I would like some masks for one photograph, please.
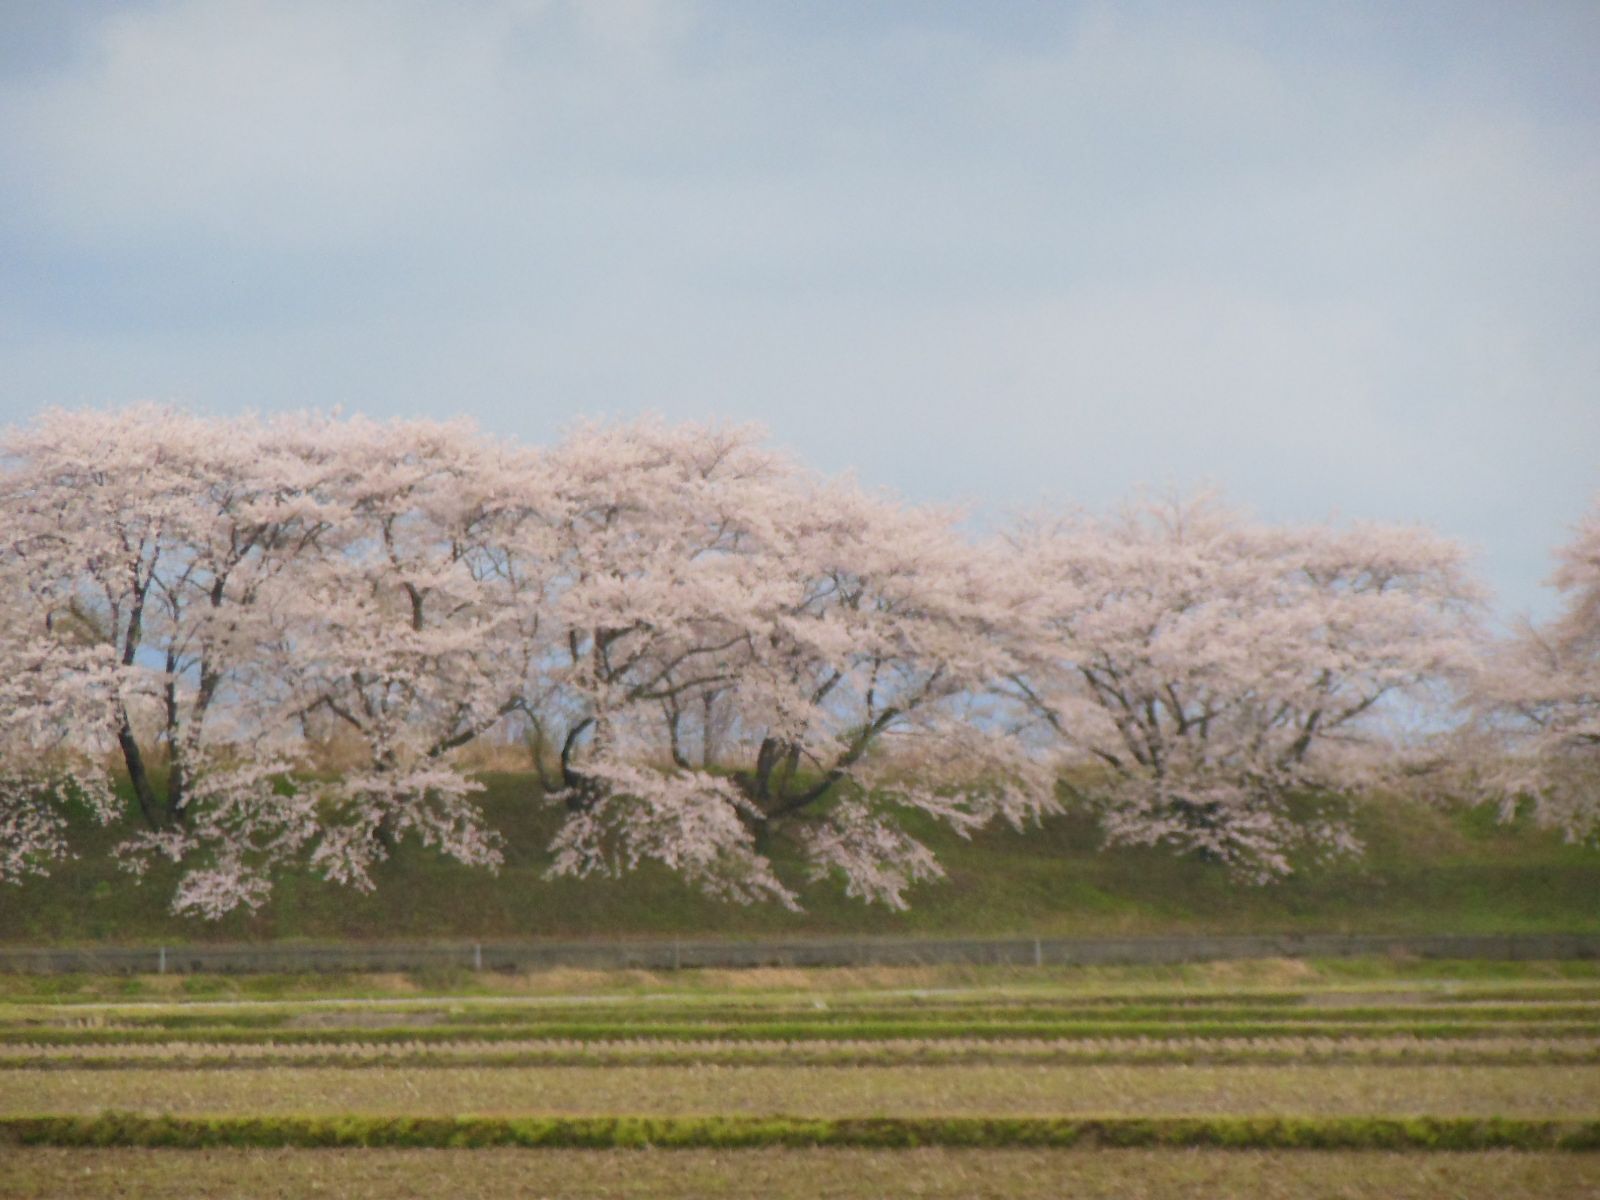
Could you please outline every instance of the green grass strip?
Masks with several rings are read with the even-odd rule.
[[[1013,1049],[996,1042],[994,1048],[922,1046],[901,1049],[893,1042],[880,1044],[881,1048],[790,1045],[778,1051],[764,1048],[742,1051],[736,1043],[712,1050],[698,1047],[633,1049],[619,1055],[578,1050],[449,1053],[424,1050],[379,1054],[290,1053],[241,1057],[201,1052],[158,1056],[43,1054],[0,1058],[0,1071],[118,1070],[174,1070],[377,1069],[698,1066],[812,1066],[890,1068],[918,1065],[1011,1065],[1054,1066],[1166,1065],[1207,1066],[1240,1065],[1362,1066],[1408,1068],[1423,1066],[1600,1066],[1600,1051],[1592,1048],[1566,1053],[1554,1048],[1478,1051],[1470,1043],[1422,1044],[1400,1050],[1366,1049],[1360,1042],[1310,1053],[1280,1046],[1205,1048],[1151,1046],[1140,1050]]]
[[[835,1119],[710,1117],[698,1118],[538,1118],[250,1117],[186,1118],[109,1112],[95,1116],[0,1117],[0,1145],[77,1147],[202,1148],[473,1148],[498,1146],[607,1149],[644,1148],[850,1147],[888,1149],[933,1146],[988,1148],[1133,1147],[1461,1151],[1490,1149],[1600,1151],[1600,1122],[1454,1118],[1028,1118],[881,1118]]]
[[[492,1009],[481,1006],[394,1008],[326,1007],[315,1010],[145,1011],[109,1008],[98,1016],[100,1023],[125,1029],[202,1030],[219,1027],[272,1030],[296,1028],[310,1018],[322,1027],[338,1027],[342,1022],[369,1024],[376,1014],[398,1025],[455,1028],[514,1026],[589,1026],[621,1023],[681,1026],[693,1024],[737,1025],[754,1023],[802,1025],[956,1023],[1064,1024],[1112,1023],[1245,1024],[1316,1022],[1391,1024],[1395,1022],[1489,1023],[1580,1022],[1600,1023],[1600,1005],[1532,1002],[1524,1004],[1351,1006],[1345,1005],[1184,1006],[1172,1005],[1077,1006],[1036,1004],[954,1005],[718,1006],[633,1007],[549,1006]],[[0,1014],[0,1029],[15,1030],[84,1027],[87,1023],[79,1013],[34,1011],[17,1018]]]
[[[530,1023],[526,1025],[395,1026],[371,1028],[269,1029],[221,1025],[176,1030],[114,1027],[0,1029],[0,1045],[48,1045],[164,1044],[180,1041],[240,1044],[410,1043],[531,1040],[610,1041],[752,1040],[1055,1039],[1133,1038],[1160,1039],[1298,1037],[1380,1039],[1403,1035],[1435,1039],[1462,1040],[1512,1037],[1552,1039],[1600,1037],[1600,1022],[1420,1021],[1395,1020],[1387,1023],[1293,1020],[1266,1022],[1035,1022],[930,1020],[926,1021],[887,1021],[692,1023],[659,1024],[643,1022]]]
[[[831,1008],[938,1007],[1056,1007],[1079,1010],[1138,1005],[1196,1008],[1247,1006],[1297,1007],[1347,1003],[1383,1004],[1392,996],[1396,1003],[1459,1006],[1488,1003],[1600,1003],[1600,984],[1543,981],[1487,986],[1454,980],[1386,978],[1352,982],[1331,980],[1291,989],[1253,988],[1217,989],[1167,985],[1141,989],[1077,990],[1045,985],[983,985],[767,991],[605,991],[574,996],[560,993],[499,992],[456,984],[435,986],[430,994],[370,991],[353,977],[318,976],[314,993],[251,988],[264,977],[187,977],[180,992],[157,991],[120,977],[9,976],[0,972],[0,1006],[15,1005],[72,1010],[118,1010],[127,1008],[252,1007],[274,1012],[386,1006],[398,1010],[434,1009],[459,1003],[490,1011],[506,1008],[557,1010],[611,1008],[632,1013],[653,1008],[701,1011],[811,1008],[820,1000]],[[61,990],[63,980],[92,989],[81,994]]]

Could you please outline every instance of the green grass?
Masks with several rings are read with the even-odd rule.
[[[567,1022],[528,1027],[470,1026],[449,1029],[384,1026],[371,1028],[269,1030],[218,1024],[189,1032],[188,1040],[219,1044],[269,1044],[313,1046],[359,1043],[421,1044],[524,1041],[533,1038],[588,1042],[611,1041],[778,1041],[910,1039],[914,1040],[1027,1039],[1169,1039],[1306,1038],[1391,1039],[1401,1036],[1439,1040],[1519,1038],[1592,1040],[1600,1036],[1600,1022],[1406,1022],[1347,1024],[1324,1020],[1268,1023],[1059,1022],[1003,1023],[861,1021],[826,1025],[777,1022],[654,1024]],[[43,1046],[167,1045],[178,1036],[162,1029],[75,1028],[0,1030],[0,1044]]]
[[[1182,1147],[1463,1151],[1492,1149],[1600,1151],[1600,1121],[1433,1117],[1396,1118],[1164,1117],[1040,1118],[1010,1117],[865,1117],[861,1118],[604,1116],[600,1117],[188,1117],[107,1112],[92,1116],[50,1115],[0,1117],[0,1145],[175,1148],[303,1147],[474,1148],[501,1146],[552,1148],[733,1148],[825,1146],[904,1149],[926,1146],[985,1148],[1117,1148]]]
[[[1600,1113],[1600,1076],[1567,1065],[1483,1067],[1431,1064],[1425,1069],[1303,1063],[1265,1066],[1167,1065],[888,1065],[880,1067],[683,1065],[498,1069],[389,1067],[375,1069],[281,1068],[267,1075],[229,1070],[134,1068],[113,1072],[63,1069],[45,1072],[0,1070],[0,1115],[21,1116],[37,1113],[91,1115],[110,1108],[150,1116],[523,1116],[602,1117],[621,1112],[654,1117],[722,1116],[832,1118],[899,1117],[1238,1116],[1323,1117],[1388,1116],[1582,1118]]]
[[[980,1031],[992,1025],[1027,1030],[1034,1027],[1103,1028],[1161,1025],[1214,1028],[1333,1023],[1356,1026],[1405,1024],[1549,1026],[1564,1032],[1583,1026],[1600,1035],[1600,1004],[1579,1003],[1422,1004],[1403,1000],[1388,1006],[1307,1003],[1258,1005],[1247,1003],[1108,1005],[1070,1001],[1062,1004],[1010,1002],[998,999],[921,1005],[895,1002],[878,1005],[850,1002],[804,1008],[794,1003],[723,1005],[551,1006],[529,1005],[506,1009],[456,1004],[305,1007],[205,1006],[190,1012],[178,1006],[75,1006],[67,1010],[18,1005],[5,1010],[0,1029],[25,1033],[105,1027],[115,1031],[155,1031],[202,1040],[210,1031],[261,1031],[273,1036],[307,1028],[349,1027],[430,1030],[441,1035],[480,1036],[506,1030],[520,1037],[568,1037],[570,1028],[637,1030],[640,1037],[658,1028],[706,1028],[718,1035],[748,1025],[775,1025],[821,1033],[874,1026],[892,1029],[964,1027]]]
[[[1533,1000],[1520,1003],[1421,1003],[1401,996],[1388,1005],[1347,1002],[1316,1004],[1308,997],[1266,1004],[1222,998],[1164,1003],[1120,1004],[1073,998],[1055,1004],[1041,999],[988,997],[967,999],[895,1000],[871,1004],[855,999],[824,1005],[798,1001],[682,1004],[639,1003],[626,1006],[586,1004],[495,1006],[447,1002],[304,1007],[288,1005],[228,1007],[159,1005],[95,1006],[100,1021],[120,1029],[203,1030],[216,1026],[281,1030],[314,1025],[389,1023],[397,1027],[428,1027],[450,1032],[513,1026],[526,1033],[575,1023],[591,1024],[610,1015],[629,1028],[708,1023],[724,1026],[752,1020],[827,1027],[872,1021],[892,1024],[1013,1024],[1198,1022],[1210,1025],[1330,1020],[1356,1024],[1436,1021],[1462,1023],[1521,1022],[1600,1023],[1600,1003]],[[92,1018],[81,1004],[65,1013],[40,1006],[18,1006],[5,1014],[3,1024],[16,1027],[82,1026]]]
[[[802,1066],[865,1069],[905,1066],[1237,1066],[1335,1064],[1411,1070],[1432,1066],[1518,1067],[1537,1065],[1600,1068],[1600,1043],[1508,1038],[1447,1042],[1405,1038],[1382,1040],[1272,1038],[1168,1040],[1085,1039],[1078,1041],[943,1041],[691,1043],[524,1043],[504,1050],[473,1044],[432,1047],[363,1043],[313,1047],[192,1045],[188,1046],[114,1047],[96,1054],[81,1046],[5,1048],[0,1054],[0,1069],[40,1071],[204,1070],[276,1072],[285,1069],[333,1068],[351,1070],[462,1068],[485,1070],[545,1068]]]
[[[497,876],[469,870],[411,844],[377,868],[378,891],[363,895],[296,872],[278,879],[272,901],[260,911],[209,923],[168,913],[174,868],[159,865],[142,884],[116,868],[106,851],[126,830],[82,827],[80,858],[6,893],[0,909],[0,944],[169,943],[207,941],[716,937],[887,935],[1074,935],[1203,932],[1335,931],[1417,933],[1600,931],[1600,855],[1522,823],[1499,825],[1485,809],[1442,810],[1395,798],[1374,798],[1359,804],[1357,824],[1369,850],[1362,860],[1308,866],[1282,884],[1242,888],[1218,866],[1151,850],[1100,850],[1092,823],[1064,816],[1024,834],[996,828],[967,841],[921,824],[950,876],[912,891],[910,912],[897,913],[847,900],[836,881],[806,885],[793,861],[779,865],[801,892],[805,911],[797,915],[772,905],[745,907],[706,899],[662,869],[647,868],[618,880],[545,880],[546,844],[559,819],[524,776],[486,776],[488,820],[506,839],[506,866]]]

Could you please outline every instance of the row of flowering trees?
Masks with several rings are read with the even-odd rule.
[[[1394,736],[1396,717],[1443,711],[1474,680],[1499,733],[1532,737],[1509,786],[1546,794],[1570,830],[1587,829],[1580,768],[1593,757],[1596,713],[1570,710],[1568,664],[1595,661],[1599,525],[1572,552],[1564,580],[1581,595],[1565,619],[1484,657],[1479,596],[1456,545],[1418,528],[1261,525],[1206,498],[1135,501],[1113,515],[1030,519],[986,540],[964,536],[953,513],[909,505],[807,472],[745,430],[643,423],[581,425],[548,449],[506,444],[461,425],[312,416],[214,419],[143,406],[120,412],[51,412],[6,439],[0,501],[0,879],[15,880],[69,852],[70,809],[135,825],[118,852],[134,871],[161,855],[185,864],[174,907],[212,917],[264,901],[276,870],[305,863],[331,880],[369,888],[373,865],[409,836],[474,866],[500,861],[463,757],[474,743],[515,729],[533,749],[541,796],[566,814],[552,845],[554,873],[618,872],[653,859],[717,896],[796,903],[773,861],[777,847],[861,899],[902,906],[906,888],[941,871],[905,820],[915,812],[966,833],[997,820],[1021,827],[1071,801],[1094,806],[1110,839],[1204,853],[1257,880],[1284,874],[1297,848],[1353,849],[1338,810],[1297,808],[1296,797],[1377,786],[1420,759]],[[343,770],[317,769],[333,738],[358,752]]]

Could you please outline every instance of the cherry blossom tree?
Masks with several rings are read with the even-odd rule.
[[[1561,592],[1564,601],[1558,615],[1543,624],[1524,623],[1488,655],[1476,698],[1480,716],[1498,737],[1485,776],[1502,801],[1503,815],[1511,816],[1520,798],[1532,796],[1536,818],[1576,841],[1600,839],[1600,503],[1598,499],[1569,542],[1557,550],[1558,565],[1549,582]]]
[[[1036,617],[1041,658],[1011,684],[1075,759],[1077,786],[1099,809],[1110,842],[1165,845],[1225,862],[1244,878],[1265,881],[1288,873],[1296,846],[1336,852],[1356,849],[1348,824],[1333,812],[1308,818],[1293,809],[1296,795],[1344,793],[1388,779],[1399,764],[1398,746],[1383,736],[1384,706],[1438,704],[1442,689],[1470,669],[1480,593],[1466,576],[1462,548],[1419,528],[1381,526],[1273,528],[1226,509],[1210,495],[1132,501],[1110,516],[1033,522],[1014,537],[1013,570],[1050,582]]]
[[[97,664],[111,663],[106,704],[94,711],[78,706],[66,740],[114,746],[145,827],[123,842],[124,862],[138,873],[158,854],[186,864],[174,907],[211,916],[264,901],[273,871],[302,856],[330,879],[370,887],[367,867],[407,831],[473,863],[493,863],[495,851],[468,796],[476,785],[440,759],[487,727],[485,660],[523,682],[515,660],[528,652],[519,631],[494,635],[516,611],[495,597],[469,596],[472,587],[496,591],[513,568],[486,531],[500,517],[481,489],[496,486],[489,449],[465,429],[291,417],[266,425],[247,419],[219,421],[147,406],[116,414],[51,413],[9,439],[3,505],[12,534],[11,577],[54,636],[100,651]],[[367,751],[365,766],[331,780],[316,776],[308,727],[329,713],[357,729]],[[82,669],[56,671],[56,709],[90,678]]]
[[[792,471],[791,465],[759,446],[750,430],[666,425],[648,420],[627,425],[596,423],[578,426],[549,455],[557,502],[546,515],[559,548],[551,611],[555,630],[533,703],[535,747],[549,747],[555,762],[538,761],[547,789],[568,815],[552,846],[557,874],[615,873],[651,859],[663,863],[709,893],[741,901],[772,897],[792,904],[792,895],[755,848],[746,799],[724,776],[690,766],[681,749],[682,710],[729,687],[749,657],[750,640],[770,602],[760,532],[764,497]]]
[[[271,842],[302,842],[311,816],[279,794],[278,780],[293,766],[292,739],[272,710],[271,676],[262,670],[265,646],[281,636],[280,612],[269,601],[275,580],[315,527],[299,506],[295,471],[255,420],[219,422],[150,405],[113,414],[52,412],[9,437],[5,449],[11,464],[1,499],[13,540],[12,570],[54,637],[99,651],[75,670],[59,670],[51,695],[56,706],[84,688],[86,663],[111,664],[105,705],[78,709],[68,739],[88,748],[108,740],[115,747],[145,828],[123,844],[129,866],[140,871],[151,853],[207,858],[184,878],[176,906],[214,914],[264,895],[264,884],[243,867],[269,829]]]
[[[893,818],[894,808],[927,811],[965,832],[999,815],[1017,822],[1052,808],[1052,781],[1040,763],[968,725],[982,689],[1001,677],[978,554],[953,533],[948,517],[905,510],[842,485],[824,485],[754,443],[750,431],[587,426],[564,444],[568,579],[557,607],[567,634],[555,690],[569,708],[561,736],[560,787],[570,815],[556,842],[558,873],[586,874],[659,859],[719,896],[794,902],[767,855],[779,838],[794,841],[815,874],[838,873],[851,895],[903,907],[906,886],[941,873],[931,853]],[[954,747],[959,741],[988,755],[943,756],[934,774],[919,768],[917,748]]]
[[[966,834],[998,818],[1018,827],[1056,809],[1052,766],[1012,733],[1020,715],[996,687],[1020,667],[1006,648],[1018,609],[996,585],[999,565],[991,551],[960,535],[951,513],[906,507],[847,484],[820,485],[790,500],[774,557],[785,577],[785,593],[740,677],[735,699],[751,755],[734,774],[767,828],[792,827],[815,876],[838,874],[850,895],[899,907],[909,884],[943,875],[929,850],[908,832],[898,814],[919,810]]]
[[[76,803],[104,825],[115,819],[117,804],[104,761],[105,745],[87,744],[74,735],[84,728],[107,729],[113,680],[109,655],[49,628],[42,609],[16,587],[25,576],[16,569],[22,548],[13,544],[0,549],[0,883],[19,883],[26,875],[47,875],[51,864],[69,856],[69,811]]]
[[[291,707],[312,738],[336,728],[355,740],[360,760],[331,778],[305,780],[299,790],[314,799],[321,819],[310,860],[327,878],[370,889],[372,868],[408,833],[469,865],[495,867],[501,855],[472,798],[480,788],[451,756],[524,708],[542,642],[551,552],[539,505],[543,473],[538,455],[492,443],[463,423],[339,421],[307,417],[285,438],[297,458],[319,464],[315,498],[328,530],[297,560],[287,612],[290,631],[273,660]]]

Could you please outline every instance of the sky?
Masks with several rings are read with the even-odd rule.
[[[1426,523],[1471,545],[1503,615],[1551,612],[1550,557],[1600,489],[1600,2],[1150,3],[558,0],[0,1],[0,424],[25,422],[42,409],[166,401],[209,413],[333,408],[390,416],[471,417],[490,432],[542,444],[583,416],[756,422],[807,464],[927,501],[966,504],[980,522],[1039,505],[1106,507],[1138,488],[1220,487],[1232,502],[1274,520],[1369,519]]]

